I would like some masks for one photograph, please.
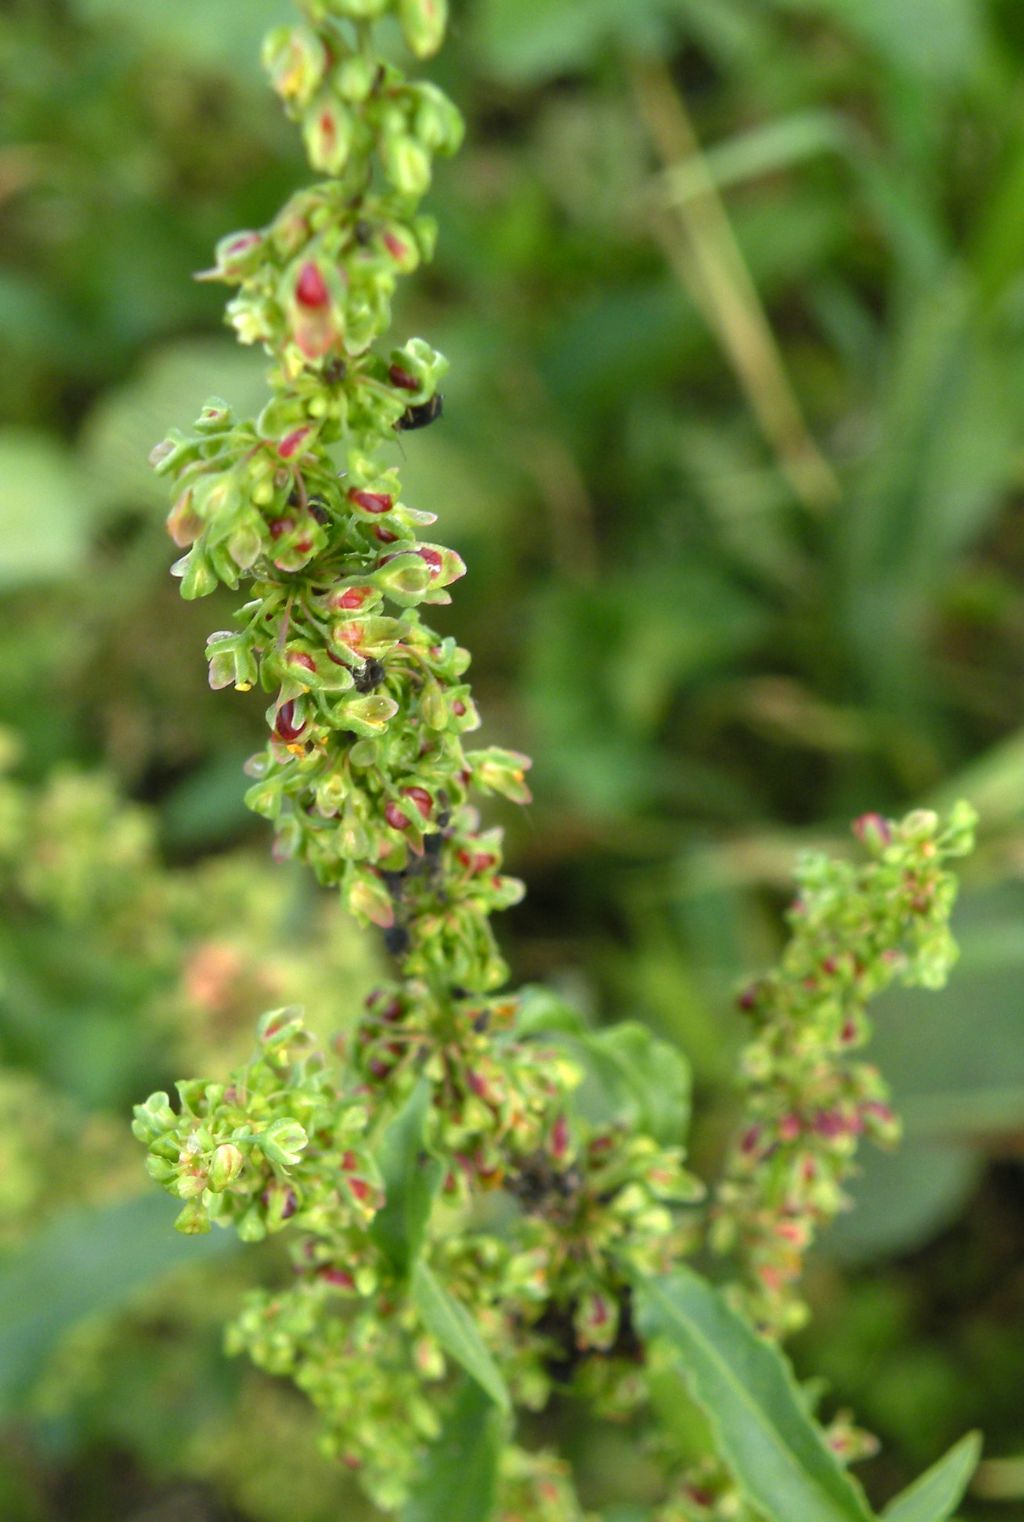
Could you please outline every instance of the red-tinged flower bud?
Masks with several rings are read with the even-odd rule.
[[[295,650],[289,650],[286,659],[289,664],[298,666],[312,673],[316,672],[316,665],[313,657],[306,652]]]
[[[802,1121],[798,1115],[791,1113],[782,1117],[779,1126],[779,1135],[782,1142],[790,1143],[794,1141],[801,1135],[803,1128]]]
[[[415,786],[401,789],[403,796],[410,798],[424,819],[429,819],[433,808],[433,800],[429,792],[422,788]]]
[[[229,235],[218,242],[215,253],[216,265],[214,269],[202,272],[197,278],[203,280],[221,279],[229,281],[241,280],[257,268],[261,260],[262,248],[265,242],[264,235],[255,231],[244,231]]]
[[[808,1230],[805,1223],[791,1220],[784,1220],[777,1223],[775,1230],[778,1237],[796,1247],[806,1247],[808,1239]]]
[[[277,711],[274,726],[274,732],[279,739],[286,744],[296,741],[306,728],[306,721],[302,719],[296,722],[295,700],[288,700],[281,704]]]
[[[560,1115],[556,1118],[551,1135],[551,1150],[554,1157],[559,1160],[563,1159],[567,1154],[569,1146],[569,1131],[567,1119],[564,1115]]]
[[[359,586],[346,588],[332,597],[331,602],[333,607],[338,610],[353,611],[362,608],[374,596],[374,589],[367,586]]]
[[[270,523],[269,527],[272,538],[278,539],[294,531],[295,527],[295,519],[286,516],[274,520]]]
[[[397,364],[392,364],[389,368],[389,379],[395,387],[413,392],[419,391],[421,387],[421,382],[405,368]]]
[[[347,897],[348,904],[353,913],[383,929],[389,929],[394,923],[394,907],[385,885],[374,872],[358,879],[349,890]]]
[[[343,1289],[354,1292],[356,1287],[354,1278],[348,1271],[341,1269],[324,1267],[319,1271],[318,1276],[324,1282]]]
[[[430,569],[432,577],[440,574],[443,567],[443,557],[436,549],[420,545],[414,552],[427,564]]]
[[[388,494],[354,489],[348,492],[348,498],[354,505],[371,514],[378,515],[391,511],[394,505],[394,498]]]
[[[387,544],[397,542],[400,536],[379,524],[374,526],[373,532],[375,537],[382,543]]]
[[[288,459],[298,452],[304,442],[313,430],[310,426],[306,425],[291,431],[279,441],[277,453],[283,459]]]
[[[319,105],[315,102],[303,121],[303,134],[310,161],[316,170],[333,175],[340,175],[347,163],[352,144],[354,121],[352,115],[337,102],[326,100],[321,96]]]
[[[404,37],[412,52],[419,58],[427,57],[436,52],[442,41],[447,20],[447,0],[399,0],[397,9]]]
[[[386,820],[391,827],[400,830],[406,830],[409,826],[409,821],[404,812],[396,802],[390,801],[386,804],[384,812]]]
[[[365,1203],[370,1197],[372,1192],[371,1187],[365,1180],[357,1177],[345,1179],[349,1190],[358,1203]]]
[[[486,1103],[493,1103],[493,1095],[487,1080],[480,1074],[471,1069],[466,1072],[466,1083],[473,1094],[482,1101]]]
[[[411,252],[410,247],[389,230],[384,232],[383,241],[388,251],[396,261],[403,263],[407,260]],[[415,383],[407,387],[403,382],[395,378],[394,371],[397,367],[392,367],[391,375],[392,383],[405,389],[419,389]]]
[[[820,1136],[831,1140],[847,1134],[850,1128],[842,1115],[836,1111],[819,1111],[814,1120],[814,1129]]]
[[[274,29],[265,37],[263,48],[263,62],[270,75],[273,87],[285,102],[300,108],[306,106],[321,85],[328,62],[328,53],[321,38],[314,32],[304,27],[281,26]]]
[[[179,496],[166,519],[167,530],[174,543],[181,548],[186,548],[192,544],[202,531],[203,523],[193,508],[193,493],[190,488]]]
[[[752,1157],[758,1152],[761,1138],[761,1129],[757,1126],[753,1126],[744,1132],[740,1140],[740,1152],[747,1157]]]
[[[302,306],[311,310],[323,308],[329,304],[330,297],[327,285],[319,266],[314,261],[306,261],[302,266],[296,282],[295,291],[296,300]]]
[[[870,849],[878,852],[885,848],[892,841],[892,829],[891,822],[878,813],[869,812],[864,814],[855,820],[852,827],[855,837]]]

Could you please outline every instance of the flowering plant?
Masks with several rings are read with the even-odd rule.
[[[583,1518],[566,1463],[557,1452],[516,1438],[515,1417],[573,1396],[603,1420],[628,1421],[657,1464],[659,1495],[642,1514],[658,1522],[764,1517],[779,1522],[864,1522],[875,1514],[844,1467],[869,1441],[843,1418],[822,1429],[776,1344],[800,1320],[799,1271],[817,1232],[841,1207],[859,1135],[890,1142],[897,1128],[880,1074],[861,1060],[869,1000],[894,980],[938,987],[956,953],[947,926],[956,886],[946,864],[971,848],[972,811],[859,821],[866,864],[806,859],[782,965],[740,996],[755,1026],[743,1063],[747,1117],[721,1183],[709,1192],[684,1164],[690,1087],[684,1057],[633,1022],[594,1032],[564,1003],[539,988],[510,994],[489,918],[521,897],[521,883],[503,872],[501,830],[483,825],[475,799],[490,793],[527,803],[526,756],[465,745],[480,723],[466,676],[470,655],[424,620],[466,568],[454,550],[426,537],[436,514],[403,502],[397,467],[387,459],[397,437],[439,420],[444,359],[420,338],[383,348],[396,283],[432,255],[435,227],[419,210],[437,156],[455,152],[463,130],[457,110],[433,84],[409,80],[378,51],[378,23],[397,23],[409,52],[422,59],[443,40],[445,0],[303,0],[303,20],[267,36],[264,62],[322,180],[293,197],[267,228],[225,237],[206,277],[234,287],[227,314],[242,343],[260,343],[272,358],[268,402],[256,420],[237,419],[223,400],[207,401],[191,435],[171,434],[152,454],[176,493],[168,521],[185,598],[245,587],[234,625],[209,637],[210,686],[267,693],[267,745],[249,763],[248,805],[275,823],[277,854],[305,861],[361,924],[381,929],[394,971],[324,1051],[291,1007],[263,1016],[251,1061],[223,1079],[191,1079],[135,1108],[151,1176],[180,1201],[179,1231],[232,1227],[247,1243],[288,1232],[294,1270],[287,1284],[252,1294],[228,1331],[228,1346],[296,1383],[323,1413],[324,1450],[353,1469],[378,1505],[413,1522]],[[908,1522],[943,1522],[957,1504],[976,1455],[969,1439],[884,1514]],[[694,1455],[667,1413],[696,1403],[707,1419],[706,1452]],[[683,1260],[727,1260],[710,1278]]]

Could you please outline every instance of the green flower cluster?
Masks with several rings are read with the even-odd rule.
[[[278,852],[308,861],[322,883],[336,885],[358,920],[389,929],[411,975],[449,980],[474,991],[496,987],[506,975],[488,926],[488,915],[517,901],[522,887],[501,873],[500,833],[481,830],[468,800],[472,788],[527,802],[526,757],[496,749],[466,751],[462,738],[480,723],[465,676],[469,654],[425,624],[420,608],[451,601],[447,589],[466,569],[453,549],[420,537],[436,516],[402,502],[397,469],[379,461],[380,448],[440,415],[444,359],[419,338],[383,355],[373,347],[387,328],[396,282],[432,253],[434,226],[417,211],[434,155],[454,152],[462,133],[457,111],[433,85],[411,84],[375,53],[368,20],[387,6],[340,4],[316,7],[315,25],[278,29],[268,37],[265,62],[290,114],[301,119],[314,166],[336,177],[295,197],[266,230],[236,233],[220,243],[211,277],[238,287],[228,314],[242,341],[261,343],[272,356],[271,399],[256,420],[238,420],[220,399],[207,403],[190,436],[174,433],[153,451],[154,465],[176,483],[169,532],[187,552],[176,566],[186,598],[247,583],[236,627],[210,635],[210,685],[268,692],[268,747],[250,761],[249,806],[277,824]],[[434,0],[397,7],[407,41],[421,54],[439,43],[443,8]]]
[[[866,1005],[893,983],[935,989],[943,985],[957,953],[948,922],[958,887],[946,864],[972,850],[976,817],[971,806],[961,802],[943,824],[932,811],[918,810],[897,823],[866,814],[853,827],[873,859],[861,867],[813,853],[798,867],[798,895],[788,914],[791,936],[778,968],[745,990],[738,1001],[757,1028],[742,1060],[747,1126],[732,1154],[714,1209],[713,1241],[719,1250],[740,1255],[747,1278],[743,1301],[760,1326],[779,1335],[800,1326],[807,1312],[794,1292],[808,1251],[819,1232],[848,1202],[844,1191],[861,1134],[881,1144],[893,1144],[900,1134],[885,1081],[877,1068],[854,1057],[871,1036]]]
[[[384,1199],[376,1164],[363,1147],[368,1111],[354,1099],[342,1099],[332,1084],[327,1064],[294,1011],[281,1009],[264,1016],[259,1026],[260,1046],[252,1062],[227,1085],[196,1080],[179,1083],[180,1115],[171,1108],[167,1094],[159,1091],[134,1110],[133,1133],[150,1150],[147,1165],[151,1177],[185,1203],[175,1225],[184,1233],[208,1232],[212,1222],[235,1225],[241,1240],[253,1242],[281,1229],[293,1216],[311,1233],[327,1228],[334,1234],[359,1221],[369,1221]]]
[[[149,1149],[149,1172],[184,1205],[177,1224],[188,1233],[231,1224],[247,1242],[293,1227],[292,1283],[282,1290],[253,1292],[229,1332],[228,1344],[274,1374],[291,1376],[324,1416],[324,1450],[352,1467],[381,1507],[401,1504],[426,1442],[437,1435],[452,1372],[461,1365],[506,1403],[541,1411],[553,1395],[570,1386],[605,1415],[624,1416],[643,1404],[646,1394],[629,1308],[632,1275],[663,1273],[694,1243],[693,1223],[678,1213],[704,1193],[682,1166],[682,1148],[634,1129],[651,1072],[681,1073],[678,1057],[635,1026],[592,1036],[565,1010],[558,1031],[539,1032],[553,1016],[547,1000],[531,1019],[532,996],[451,1006],[446,1030],[417,1030],[423,1005],[384,987],[370,996],[364,1018],[325,1061],[290,1010],[266,1015],[254,1059],[224,1082],[179,1083],[180,1111],[160,1092],[136,1108],[135,1134]],[[672,1110],[659,1129],[680,1136],[684,1115]]]

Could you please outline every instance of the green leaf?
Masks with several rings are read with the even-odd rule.
[[[371,1233],[376,1243],[399,1272],[408,1273],[421,1248],[433,1202],[443,1176],[443,1165],[438,1159],[430,1157],[424,1151],[424,1128],[431,1092],[429,1082],[421,1080],[382,1137],[378,1156],[386,1192],[386,1204],[373,1221]]]
[[[970,1433],[962,1439],[941,1459],[891,1502],[882,1513],[883,1522],[947,1522],[962,1498],[980,1457],[981,1439],[979,1433]]]
[[[930,82],[952,83],[964,80],[981,59],[984,41],[982,9],[969,0],[775,0],[783,8],[801,12],[814,11],[816,18],[829,13],[870,45],[894,68]]]
[[[500,1414],[475,1383],[467,1383],[460,1394],[439,1439],[429,1452],[421,1478],[401,1515],[402,1522],[489,1522],[495,1503],[503,1423]]]
[[[516,1033],[518,1037],[544,1036],[556,1032],[583,1034],[586,1030],[586,1024],[581,1014],[552,991],[539,985],[529,985],[520,990],[516,1020]]]
[[[412,1295],[414,1303],[425,1325],[445,1350],[477,1383],[500,1409],[507,1412],[511,1407],[510,1397],[501,1374],[469,1313],[444,1287],[425,1263],[420,1261],[414,1269],[412,1279]]]
[[[788,1363],[776,1348],[762,1340],[716,1289],[690,1270],[681,1267],[672,1276],[637,1284],[639,1327],[644,1338],[664,1338],[679,1355],[679,1369],[716,1432],[722,1454],[752,1505],[773,1522],[871,1522],[872,1515],[859,1490],[842,1468],[807,1409]]]
[[[565,1046],[582,1062],[588,1075],[580,1095],[580,1108],[597,1120],[620,1119],[664,1145],[680,1144],[685,1138],[690,1112],[690,1068],[677,1048],[655,1037],[647,1027],[631,1020],[601,1032],[563,1038]]]
[[[0,479],[4,483],[0,501],[0,586],[7,587],[60,578],[75,568],[85,556],[92,499],[80,470],[72,455],[53,439],[31,430],[11,427],[0,432]]]
[[[487,69],[500,78],[520,83],[536,83],[567,71],[585,67],[611,43],[635,41],[638,36],[661,38],[662,0],[634,0],[625,8],[620,0],[588,0],[585,5],[576,0],[486,0],[477,12],[477,43]]]
[[[83,1317],[116,1309],[132,1294],[185,1263],[199,1263],[238,1249],[234,1234],[218,1231],[201,1238],[183,1238],[172,1230],[176,1204],[155,1193],[96,1209],[74,1209],[62,1213],[0,1267],[0,1408],[9,1405],[34,1376],[62,1335]]]

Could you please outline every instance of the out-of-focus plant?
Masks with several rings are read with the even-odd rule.
[[[796,1285],[813,1234],[841,1208],[858,1135],[894,1136],[884,1081],[855,1055],[869,1035],[865,1005],[891,981],[939,987],[955,954],[947,923],[956,887],[946,864],[972,847],[971,808],[858,823],[871,860],[859,869],[818,855],[804,864],[782,965],[742,997],[757,1030],[745,1054],[747,1120],[725,1181],[710,1199],[683,1165],[690,1085],[683,1057],[630,1022],[594,1035],[562,1002],[536,988],[509,996],[488,916],[517,901],[521,885],[501,874],[500,831],[481,828],[474,791],[528,802],[523,755],[462,745],[479,721],[465,676],[469,655],[425,625],[419,608],[444,603],[465,566],[451,549],[419,537],[436,515],[405,504],[384,447],[441,417],[442,358],[420,338],[381,353],[396,282],[432,254],[435,228],[419,211],[435,157],[459,146],[460,116],[435,86],[410,81],[378,51],[377,22],[393,16],[416,57],[434,53],[445,29],[443,0],[308,0],[301,25],[272,30],[264,47],[270,75],[325,181],[293,197],[269,227],[224,238],[209,276],[237,286],[228,314],[241,339],[272,355],[271,398],[255,421],[237,420],[225,401],[208,401],[191,435],[171,434],[152,458],[177,486],[169,531],[186,553],[176,566],[186,598],[246,585],[234,627],[209,638],[210,685],[269,693],[267,747],[250,761],[249,805],[276,823],[278,855],[306,861],[362,924],[381,927],[395,974],[370,994],[359,1022],[324,1048],[290,1006],[264,1016],[253,1058],[223,1080],[189,1079],[137,1106],[134,1133],[149,1149],[149,1173],[183,1204],[176,1224],[188,1236],[231,1225],[247,1243],[287,1230],[294,1240],[292,1282],[250,1296],[228,1331],[229,1346],[295,1382],[323,1413],[325,1449],[356,1471],[377,1504],[414,1522],[581,1516],[561,1460],[515,1439],[514,1418],[570,1393],[602,1419],[631,1417],[659,1465],[656,1522],[764,1516],[775,1522],[867,1522],[875,1513],[844,1467],[867,1443],[844,1417],[823,1430],[776,1344],[799,1319]],[[967,1439],[886,1511],[888,1517],[943,1522],[957,1505],[977,1454]],[[698,1464],[673,1435],[672,1413],[689,1398],[707,1417],[707,1454]],[[722,1289],[683,1262],[710,1246],[730,1255],[735,1283]]]

